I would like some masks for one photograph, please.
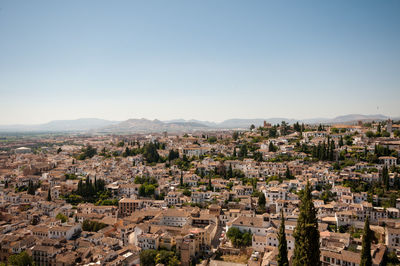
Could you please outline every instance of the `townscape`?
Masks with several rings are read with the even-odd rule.
[[[380,121],[361,121],[344,124],[265,123],[235,130],[208,130],[184,133],[98,134],[71,133],[2,135],[0,139],[0,261],[15,265],[170,265],[331,265],[399,265],[400,239],[400,122],[389,120]]]

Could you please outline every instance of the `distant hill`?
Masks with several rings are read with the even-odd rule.
[[[175,121],[163,122],[157,119],[153,120],[143,119],[131,119],[121,122],[117,124],[105,127],[98,130],[98,131],[108,133],[132,133],[161,132],[165,131],[172,132],[181,132],[197,130],[204,129],[208,129],[208,126],[195,122],[187,122],[178,120],[178,122]]]
[[[329,123],[338,123],[342,122],[346,123],[347,122],[366,121],[378,121],[387,120],[389,117],[379,114],[373,115],[352,114],[351,114],[348,115],[340,116],[334,118],[329,121]]]
[[[118,123],[118,121],[111,121],[102,119],[92,118],[81,118],[83,119],[69,120],[55,120],[44,124],[32,125],[12,125],[0,126],[0,131],[7,132],[30,132],[28,131],[37,132],[58,132],[87,131],[92,130],[111,125]]]
[[[223,129],[248,128],[253,124],[257,127],[263,125],[264,121],[271,124],[279,124],[284,121],[290,124],[296,123],[296,122],[308,124],[317,124],[321,123],[324,124],[347,123],[355,123],[358,121],[378,121],[387,120],[389,117],[380,114],[372,115],[351,114],[349,115],[340,116],[333,118],[322,118],[300,119],[295,119],[278,117],[268,118],[246,119],[239,119],[235,118],[226,120],[220,123],[216,123],[207,121],[198,121],[200,123],[209,126],[210,128]],[[188,120],[179,119],[167,121],[169,122],[174,121],[195,121],[197,120]]]
[[[265,121],[272,124],[282,123],[280,122],[285,121],[289,123],[294,123],[298,120],[283,118],[270,118],[262,119],[258,118],[260,119],[229,119],[222,122],[218,124],[219,129],[220,128],[248,128],[253,124],[257,127],[263,125],[264,121]]]
[[[163,122],[170,123],[178,123],[182,122],[187,123],[195,123],[203,125],[210,127],[217,127],[218,123],[214,122],[206,121],[197,120],[193,119],[188,120],[182,119],[174,119],[176,120],[171,120],[165,121]]]
[[[84,119],[68,120],[58,120],[52,121],[48,123],[40,125],[41,130],[56,131],[82,131],[91,130],[111,125],[116,124],[119,122],[117,121],[112,121],[94,118],[82,118]]]
[[[207,121],[178,119],[165,121],[144,119],[131,119],[124,121],[112,121],[94,118],[86,118],[71,120],[56,120],[44,124],[32,125],[8,125],[0,126],[0,132],[85,132],[90,131],[102,133],[140,133],[161,132],[165,131],[170,132],[189,132],[199,130],[241,129],[247,129],[253,124],[257,127],[263,125],[264,121],[273,124],[279,124],[284,121],[290,124],[298,122],[308,124],[321,124],[355,123],[358,121],[378,121],[387,120],[389,117],[379,114],[368,115],[356,114],[350,114],[331,118],[293,119],[275,117],[275,118],[239,119],[229,119],[219,123]],[[391,118],[394,120],[400,120],[400,118]]]

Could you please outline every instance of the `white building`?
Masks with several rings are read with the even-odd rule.
[[[142,248],[144,250],[148,249],[152,249],[157,250],[159,246],[159,240],[160,236],[157,234],[141,233],[143,234],[138,235],[138,247]]]
[[[396,157],[388,156],[381,156],[380,158],[379,156],[379,161],[383,163],[384,165],[388,167],[393,166],[397,166],[397,159]]]
[[[77,223],[78,224],[70,225],[54,226],[49,228],[49,232],[48,234],[49,238],[55,239],[64,238],[68,240],[70,240],[74,234],[78,233],[81,229],[81,224]]]
[[[16,148],[15,151],[16,154],[23,154],[30,153],[32,152],[30,148],[24,147],[19,147],[21,148]]]
[[[268,232],[268,228],[270,227],[270,220],[268,215],[266,214],[265,214],[261,217],[254,217],[240,216],[232,221],[227,223],[227,229],[228,231],[230,227],[234,227],[238,228],[241,232],[246,232],[250,230],[252,234],[260,236],[266,236]]]

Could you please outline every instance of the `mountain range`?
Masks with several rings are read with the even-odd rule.
[[[68,132],[83,131],[87,131],[108,126],[120,123],[117,121],[111,121],[102,119],[92,118],[80,118],[82,119],[68,120],[57,120],[51,121],[47,123],[34,125],[0,125],[0,132]]]
[[[256,126],[262,126],[264,121],[272,124],[276,124],[285,121],[290,124],[297,123],[316,124],[355,123],[358,121],[379,121],[386,120],[390,117],[380,114],[370,115],[354,114],[350,114],[333,118],[296,119],[280,118],[236,119],[229,119],[219,123],[207,121],[178,119],[165,121],[144,119],[129,119],[125,121],[115,121],[93,118],[85,118],[73,120],[55,120],[44,124],[32,125],[0,125],[0,132],[84,132],[113,133],[140,133],[161,132],[165,131],[170,132],[188,132],[200,130],[240,129],[248,128],[253,124]],[[391,118],[398,121],[399,118]]]

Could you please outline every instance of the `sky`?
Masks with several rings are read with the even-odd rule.
[[[63,1],[0,0],[0,124],[33,124],[62,119],[99,118],[122,121],[131,118],[142,118],[166,120],[179,118],[220,121],[231,118],[259,118],[280,117],[300,119],[322,117],[333,117],[346,114],[382,114],[394,117],[400,117],[400,1],[351,0],[323,1],[268,0],[256,1],[219,0],[185,1],[172,0],[126,1],[79,0]]]

